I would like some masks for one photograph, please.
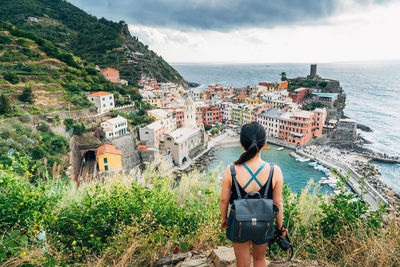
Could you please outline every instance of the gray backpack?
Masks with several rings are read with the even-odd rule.
[[[268,242],[274,239],[274,229],[273,227],[275,216],[279,212],[279,208],[273,204],[273,200],[267,198],[268,189],[271,183],[273,175],[274,165],[272,164],[264,195],[262,197],[258,191],[252,191],[246,194],[244,198],[241,196],[238,183],[236,179],[236,174],[234,164],[232,164],[231,169],[232,179],[239,198],[233,201],[235,208],[230,211],[233,213],[233,218],[231,230],[231,241],[241,243],[250,240],[263,242]],[[253,194],[257,195],[257,198],[250,198],[248,197]]]

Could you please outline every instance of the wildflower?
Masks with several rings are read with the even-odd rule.
[[[81,225],[79,223],[77,228],[80,229],[81,229]]]
[[[77,243],[75,240],[72,242],[72,246],[75,246]]]
[[[23,206],[25,204],[22,202],[21,201],[20,206]]]
[[[90,234],[90,237],[93,238],[95,236],[92,234]]]

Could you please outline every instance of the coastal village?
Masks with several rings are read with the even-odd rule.
[[[135,113],[138,108],[134,104],[116,108],[114,94],[107,92],[92,92],[87,94],[88,99],[97,108],[97,115],[93,115],[98,122],[102,137],[90,145],[83,143],[72,145],[70,174],[72,179],[79,183],[119,172],[136,174],[143,162],[163,162],[171,172],[176,171],[191,170],[195,167],[202,169],[208,164],[205,157],[215,145],[238,143],[239,129],[243,124],[256,121],[263,125],[267,133],[267,141],[272,144],[293,149],[300,154],[295,154],[297,160],[304,161],[315,160],[309,166],[323,170],[327,177],[319,182],[335,187],[337,180],[329,168],[344,173],[352,172],[349,184],[355,192],[361,195],[362,188],[358,185],[363,170],[370,168],[369,162],[371,159],[397,162],[399,159],[369,151],[362,146],[366,140],[362,138],[355,120],[342,116],[345,97],[338,81],[320,78],[317,74],[317,65],[311,65],[309,76],[296,79],[313,80],[325,83],[326,90],[302,87],[289,90],[289,81],[283,72],[281,82],[262,81],[255,85],[242,88],[213,84],[204,89],[196,88],[187,89],[181,85],[173,83],[159,83],[156,79],[144,76],[139,81],[139,91],[143,102],[153,107],[146,113],[152,118],[152,122],[138,128],[129,127],[129,123],[123,115],[127,113]],[[377,210],[378,202],[400,201],[399,196],[377,179],[379,174],[375,171],[367,176],[366,184],[370,206]],[[124,84],[126,81],[120,79],[118,70],[107,68],[100,71],[105,78],[114,83]],[[337,155],[327,156],[329,151]],[[121,110],[116,116],[114,110]],[[262,149],[270,149],[268,145]]]
[[[396,3],[375,3],[348,5],[340,9],[330,6],[334,12],[326,12],[326,6],[291,3],[243,3],[239,5],[221,5],[205,1],[194,7],[185,3],[110,3],[80,3],[76,6],[68,0],[37,0],[21,1],[9,0],[0,4],[0,266],[171,266],[190,267],[251,265],[274,266],[398,266],[400,246],[400,196],[398,178],[400,163],[396,119],[400,69],[397,63],[350,62],[351,58],[373,59],[375,50],[384,51],[392,61],[393,51],[362,41],[371,37],[371,26],[389,41],[393,31],[386,18],[394,19],[379,5],[387,5],[388,11],[396,13]],[[261,224],[252,217],[252,224],[266,229],[269,256],[255,245],[241,246],[254,257],[245,259],[228,237],[238,206],[228,206],[229,216],[224,215],[225,184],[221,172],[244,151],[239,142],[242,125],[257,121],[266,131],[266,144],[256,149],[262,150],[261,159],[281,168],[284,182],[281,192],[275,188],[274,200],[282,194],[281,216],[261,216]],[[316,17],[333,23],[303,23]],[[101,18],[96,18],[96,7],[104,11]],[[354,11],[357,16],[343,21]],[[293,62],[321,62],[308,65]],[[358,34],[342,34],[347,29]],[[248,167],[252,180],[265,164],[254,175]],[[315,41],[318,35],[325,45]],[[261,63],[235,64],[244,61]],[[182,63],[168,64],[169,59]],[[121,21],[107,20],[111,16]],[[240,237],[242,221],[238,224]],[[246,15],[238,18],[243,9]]]

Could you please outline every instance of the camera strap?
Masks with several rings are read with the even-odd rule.
[[[272,241],[268,243],[268,251],[269,257],[273,259],[273,261],[271,261],[271,263],[280,264],[289,262],[292,258],[294,253],[293,252],[293,247],[290,240],[288,233],[287,233],[285,237],[286,239],[290,244],[290,245],[288,249],[290,252],[289,256],[286,260],[282,261],[277,261],[274,259],[276,258],[271,256],[271,245],[279,239],[277,238],[280,238],[281,231],[278,230],[279,234],[278,232],[279,235],[275,237]],[[286,230],[286,226],[285,229],[283,230]]]

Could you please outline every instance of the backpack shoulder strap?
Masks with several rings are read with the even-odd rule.
[[[233,183],[235,187],[238,197],[238,199],[241,199],[242,197],[240,193],[238,182],[237,183],[236,176],[235,165],[233,162],[230,166],[230,169]]]
[[[270,164],[270,171],[267,183],[265,188],[264,197],[265,198],[267,198],[267,193],[268,195],[269,188],[271,185],[272,180],[274,172],[274,164]]]

